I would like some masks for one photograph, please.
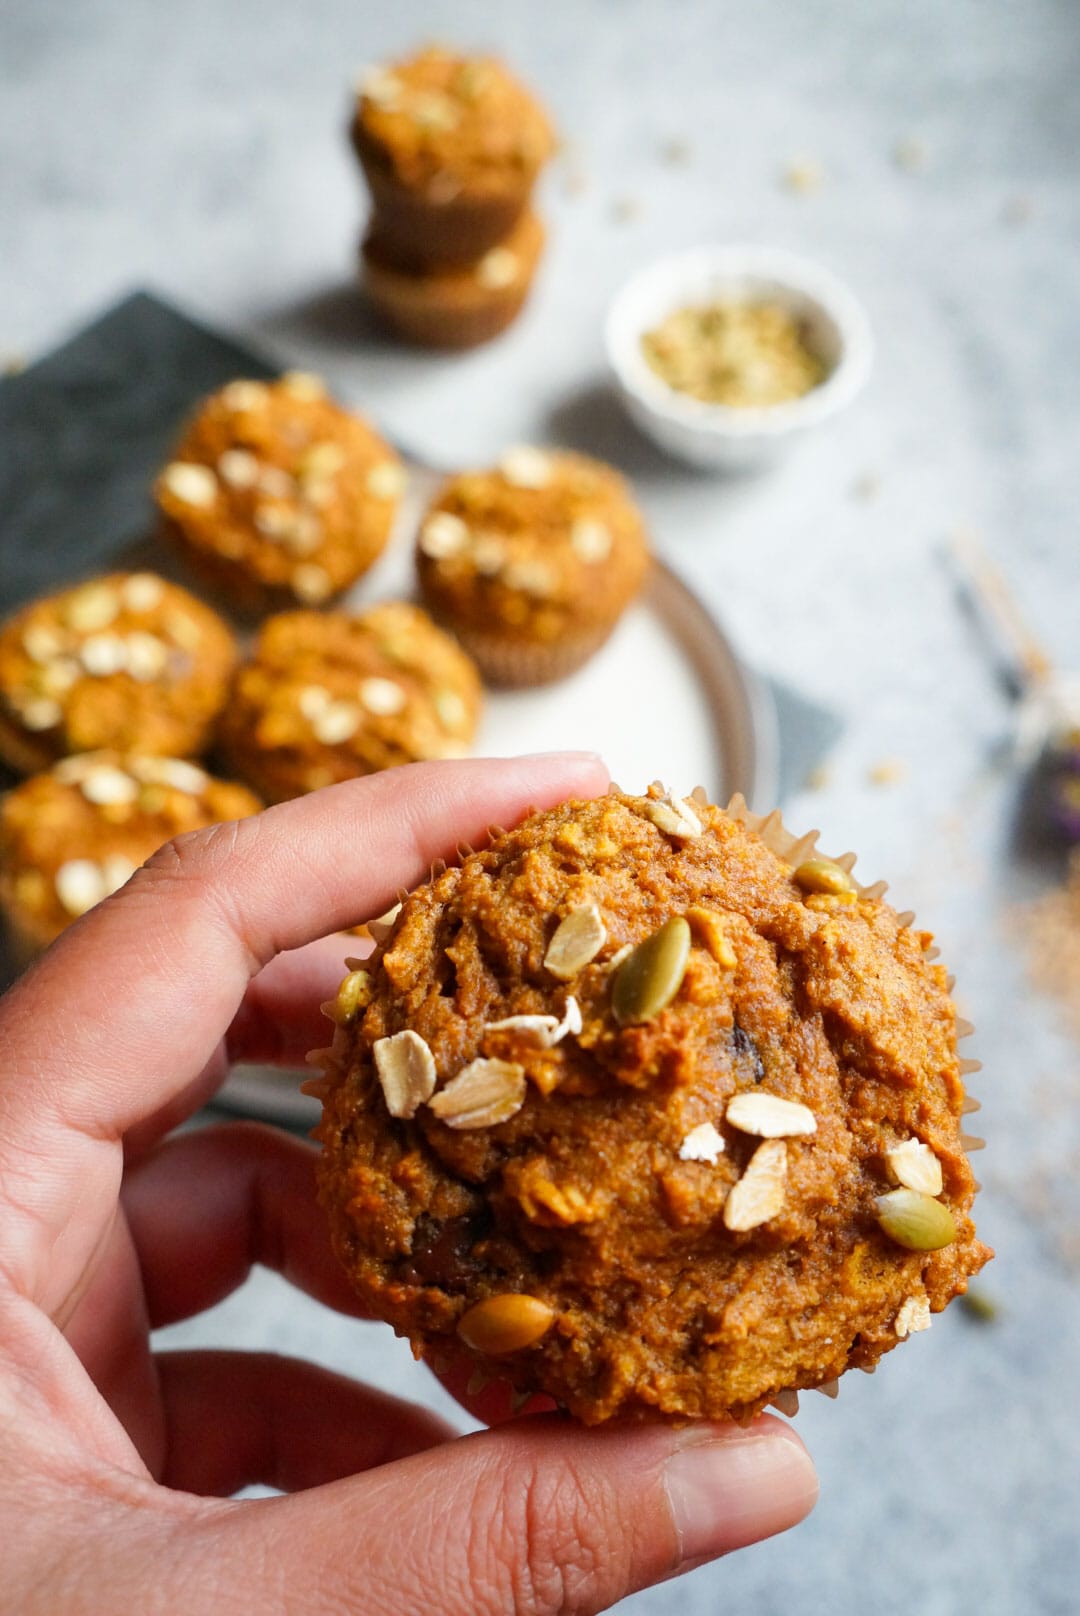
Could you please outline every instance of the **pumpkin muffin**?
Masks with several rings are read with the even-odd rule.
[[[554,149],[553,132],[544,110],[502,64],[490,57],[469,57],[431,46],[407,60],[369,71],[360,85],[350,131],[371,193],[380,235],[388,257],[401,268],[418,270],[475,263],[510,235],[526,207],[538,173]]]
[[[200,578],[241,614],[252,617],[295,604],[320,605],[343,592],[373,564],[388,541],[407,479],[399,458],[366,421],[335,404],[319,378],[295,371],[274,382],[237,380],[207,399],[188,425],[169,464],[159,473],[154,492],[164,529]]]
[[[436,616],[454,631],[491,682],[510,685],[542,684],[579,668],[602,644],[642,585],[650,561],[643,523],[624,480],[609,467],[579,454],[522,446],[508,450],[495,470],[459,474],[444,487],[425,518],[418,539],[418,569],[424,596]]]
[[[412,761],[466,756],[475,733],[481,698],[479,678],[470,660],[419,608],[404,602],[387,602],[359,614],[299,612],[278,614],[263,625],[250,660],[238,670],[219,736],[228,765],[269,801],[282,801],[323,786]]]
[[[643,798],[616,793],[536,814],[410,894],[372,958],[347,975],[329,1012],[337,1023],[332,1049],[323,1053],[320,1188],[337,1252],[366,1306],[439,1362],[472,1357],[478,1373],[506,1378],[520,1393],[545,1393],[588,1424],[618,1417],[749,1419],[771,1400],[790,1408],[796,1389],[831,1385],[849,1367],[866,1369],[945,1307],[989,1257],[969,1218],[975,1188],[960,1122],[966,1110],[955,1008],[929,939],[835,862],[734,803],[729,811],[651,789]]]
[[[436,270],[415,271],[398,268],[376,225],[367,234],[361,249],[363,278],[373,304],[391,328],[408,340],[423,346],[446,349],[465,349],[487,342],[505,330],[521,311],[530,289],[543,245],[543,229],[535,213],[526,212],[504,242],[489,250],[476,264]]]
[[[257,813],[261,805],[245,787],[217,780],[189,761],[155,755],[102,751],[69,757],[19,785],[0,802],[0,906],[20,959],[32,957],[75,919],[125,883],[160,846],[181,833]]]
[[[183,589],[149,572],[108,574],[30,603],[0,626],[0,757],[19,773],[35,772],[65,754],[108,747],[181,757],[203,751],[224,698],[238,650],[232,632],[216,613]]]

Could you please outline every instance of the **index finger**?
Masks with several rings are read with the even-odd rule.
[[[271,957],[386,909],[398,891],[426,877],[432,860],[484,835],[490,822],[515,822],[531,806],[603,791],[607,772],[592,754],[559,754],[545,757],[413,765],[329,788],[246,820],[186,836],[162,849],[127,886],[68,930],[0,1004],[0,1032],[6,1067],[0,1088],[0,1186],[8,1185],[2,1259],[7,1273],[22,1288],[36,1257],[73,1277],[102,1234],[85,1215],[99,1196],[112,1205],[121,1169],[120,1141],[125,1131],[169,1101],[201,1071],[239,1007],[248,981]]]

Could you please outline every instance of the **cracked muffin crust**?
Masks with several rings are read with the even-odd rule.
[[[945,971],[928,957],[929,935],[906,924],[880,896],[798,842],[784,859],[770,847],[770,820],[757,828],[701,801],[665,797],[655,786],[645,798],[615,793],[536,814],[409,895],[374,957],[348,975],[330,1012],[338,1024],[322,1081],[320,1188],[337,1252],[366,1306],[432,1357],[466,1354],[522,1392],[545,1392],[589,1424],[618,1417],[749,1418],[767,1403],[876,1361],[953,1299],[988,1258],[969,1217],[975,1188],[960,1128],[966,1103]]]
[[[220,745],[231,767],[269,802],[285,800],[332,783],[412,761],[466,756],[475,733],[481,705],[480,681],[470,659],[421,609],[406,602],[384,602],[361,613],[299,611],[280,614],[265,621],[249,661],[239,668],[220,728]]]
[[[564,676],[583,664],[602,645],[644,582],[650,560],[643,522],[626,483],[611,467],[583,455],[522,445],[508,449],[495,469],[460,473],[445,485],[425,516],[416,545],[421,589],[434,614],[458,636],[488,679],[506,685],[540,684]]]
[[[22,958],[43,948],[73,920],[120,887],[162,845],[181,833],[257,813],[262,805],[245,787],[216,779],[190,761],[154,755],[101,751],[64,758],[49,771],[28,779],[0,800],[0,907]]]
[[[220,616],[185,590],[149,572],[108,574],[29,603],[0,626],[0,757],[20,773],[35,772],[65,754],[109,747],[184,757],[204,750],[224,699],[237,652],[234,636]]]
[[[554,149],[553,131],[541,106],[498,60],[488,57],[468,57],[432,45],[407,59],[368,71],[359,87],[350,134],[372,195],[380,231],[388,253],[398,268],[420,270],[474,263],[508,236],[526,207],[539,171]]]
[[[406,481],[404,465],[368,422],[333,402],[319,377],[292,371],[277,381],[236,380],[206,399],[185,430],[172,459],[157,477],[154,492],[165,533],[200,577],[242,615],[253,616],[297,604],[318,606],[341,594],[374,563],[388,542]]]

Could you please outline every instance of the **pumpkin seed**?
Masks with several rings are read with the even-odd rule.
[[[673,916],[648,938],[634,948],[614,977],[612,991],[612,1009],[617,1021],[625,1025],[645,1022],[653,1018],[676,997],[683,979],[690,952],[691,934],[689,925],[683,916]]]
[[[830,895],[852,903],[857,896],[857,887],[851,876],[832,860],[821,856],[815,856],[805,861],[795,869],[793,879],[804,892]]]
[[[467,1310],[458,1323],[457,1333],[467,1346],[488,1356],[499,1356],[523,1349],[536,1343],[548,1332],[556,1317],[554,1310],[539,1298],[524,1293],[508,1293],[487,1298]]]
[[[944,1203],[920,1192],[902,1187],[876,1198],[877,1218],[883,1230],[894,1242],[911,1251],[935,1251],[956,1241],[957,1229],[953,1214]]]

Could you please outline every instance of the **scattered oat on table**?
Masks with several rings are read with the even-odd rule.
[[[868,768],[867,777],[870,784],[881,787],[894,785],[901,781],[908,775],[908,763],[903,758],[886,758],[878,761]]]
[[[1007,197],[1002,205],[1001,214],[1002,222],[1013,227],[1021,226],[1029,221],[1034,211],[1034,203],[1030,196],[1021,193]]]
[[[615,223],[628,223],[634,221],[641,215],[642,209],[640,201],[632,197],[622,197],[615,200],[612,205],[612,217]]]
[[[831,781],[831,772],[827,765],[822,764],[814,767],[807,773],[804,783],[804,789],[811,791],[818,791],[826,789]]]
[[[862,502],[869,503],[878,497],[882,488],[882,478],[878,473],[868,472],[859,476],[853,483],[851,489],[852,497]]]
[[[1000,1307],[987,1293],[969,1289],[960,1299],[961,1308],[968,1317],[981,1324],[992,1324],[1000,1319]]]
[[[670,166],[684,166],[691,160],[691,148],[689,143],[686,139],[679,137],[673,137],[663,142],[660,149],[661,161]]]
[[[929,159],[929,149],[925,141],[920,136],[910,135],[898,140],[893,151],[893,160],[897,167],[910,172],[920,172],[927,167]]]
[[[786,189],[797,194],[813,194],[821,189],[826,178],[823,164],[818,159],[808,156],[801,156],[790,161],[783,172],[782,181]]]

